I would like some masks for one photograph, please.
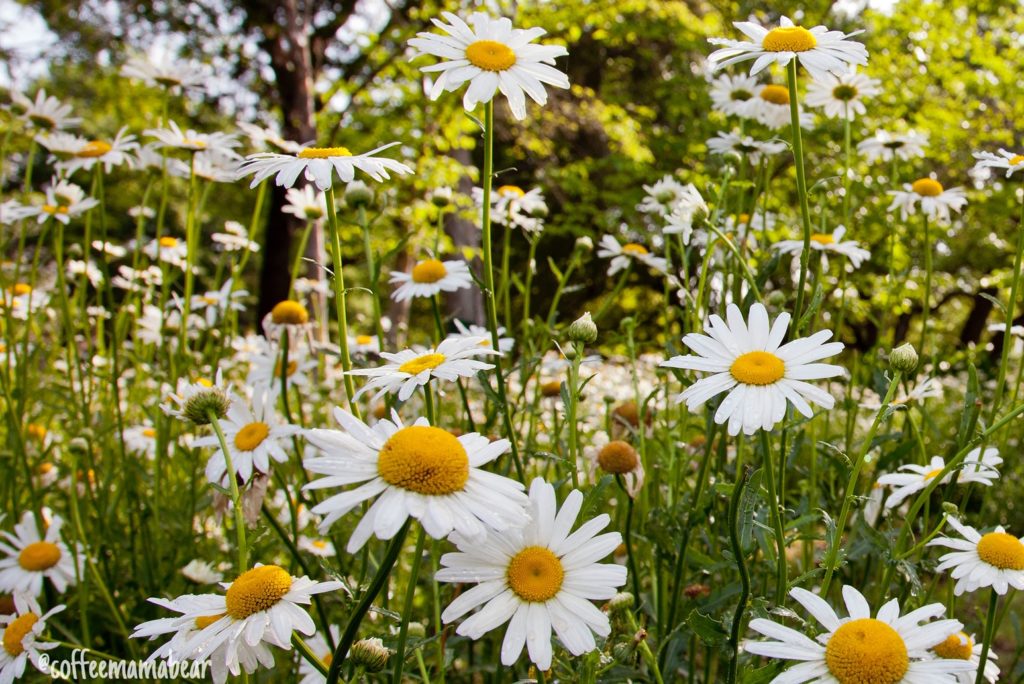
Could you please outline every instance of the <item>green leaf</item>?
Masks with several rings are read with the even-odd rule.
[[[725,643],[729,639],[729,634],[725,629],[721,622],[715,620],[709,616],[701,613],[698,609],[693,609],[686,618],[686,623],[695,634],[706,644],[710,646],[718,646]]]

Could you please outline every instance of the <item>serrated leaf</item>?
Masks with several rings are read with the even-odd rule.
[[[686,623],[695,634],[706,644],[710,646],[717,646],[723,644],[728,640],[729,636],[721,622],[715,620],[709,616],[702,613],[697,609],[693,609],[686,618]]]

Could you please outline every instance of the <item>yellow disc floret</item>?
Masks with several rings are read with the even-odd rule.
[[[19,565],[25,570],[39,572],[44,571],[56,565],[61,559],[61,550],[55,543],[40,541],[26,545],[21,551],[18,558]]]
[[[817,46],[817,40],[810,31],[800,26],[778,27],[771,30],[762,40],[762,49],[771,52],[802,52],[810,50]]]
[[[525,192],[520,187],[513,185],[501,185],[496,191],[498,195],[510,197],[521,197],[525,196]]]
[[[902,638],[893,627],[877,619],[863,618],[850,621],[837,628],[826,645],[825,662],[831,674],[842,684],[894,684],[902,680],[908,669],[909,663],[907,648]]]
[[[649,253],[647,249],[643,245],[636,243],[628,243],[622,246],[622,253],[634,256],[643,256]]]
[[[1005,532],[993,532],[983,535],[977,546],[977,553],[981,560],[999,569],[1024,570],[1024,546],[1018,538]]]
[[[920,178],[912,184],[912,190],[917,194],[921,196],[932,197],[940,195],[944,190],[942,184],[935,180],[930,178]]]
[[[951,635],[944,641],[932,648],[933,652],[941,658],[948,659],[955,659],[968,660],[972,657],[974,644],[973,640],[963,632],[959,632]]]
[[[273,323],[281,325],[303,325],[307,323],[309,319],[309,312],[303,304],[292,300],[284,300],[275,305],[271,312],[271,319]]]
[[[13,658],[22,654],[24,650],[23,641],[39,619],[39,616],[30,612],[18,617],[4,628],[2,641],[4,650]]]
[[[436,353],[431,353],[417,357],[406,362],[399,366],[398,371],[412,375],[416,375],[426,370],[434,369],[440,365],[445,361],[445,355]]]
[[[772,353],[763,351],[753,351],[741,355],[734,361],[730,368],[730,373],[740,383],[752,385],[770,385],[781,379],[785,373],[785,364],[779,357]]]
[[[226,615],[224,612],[216,615],[206,616],[201,616],[196,618],[195,621],[196,628],[201,630],[216,622]]]
[[[559,558],[549,548],[538,546],[530,546],[520,551],[510,560],[506,575],[509,586],[522,600],[530,602],[545,602],[559,593],[564,577],[564,569]]]
[[[810,240],[823,245],[827,245],[834,244],[835,241],[833,235],[829,234],[816,233],[811,235]]]
[[[95,140],[87,143],[76,153],[76,156],[82,158],[94,158],[101,157],[112,150],[112,146],[107,142],[99,140]]]
[[[429,284],[434,283],[444,278],[447,274],[447,270],[443,262],[435,259],[428,259],[419,262],[414,266],[411,276],[414,283]]]
[[[628,443],[621,440],[614,440],[605,445],[599,452],[596,460],[603,471],[613,474],[624,474],[633,471],[637,466],[639,461],[637,451]]]
[[[447,495],[462,490],[469,478],[469,460],[465,449],[460,441],[448,431],[430,426],[410,426],[399,430],[387,440],[380,450],[378,460],[378,473],[388,484],[425,495]]]
[[[292,576],[279,566],[265,565],[250,570],[240,575],[228,589],[226,595],[227,614],[237,620],[242,620],[256,613],[272,608],[291,590]]]
[[[179,240],[173,237],[165,236],[159,239],[158,242],[159,246],[163,248],[175,248],[178,244]]]
[[[303,149],[297,154],[297,158],[304,159],[325,159],[333,157],[349,157],[353,155],[347,147],[308,147]]]
[[[1008,162],[1010,166],[1015,166],[1019,164],[1024,163],[1024,155],[1016,155],[1010,158]]]
[[[268,437],[270,429],[268,425],[263,422],[253,422],[247,424],[241,428],[235,436],[234,443],[237,449],[241,451],[251,451],[257,448]]]
[[[770,103],[778,105],[789,105],[790,101],[790,96],[787,88],[779,85],[770,84],[763,87],[759,95],[761,99]]]
[[[516,62],[515,53],[505,44],[491,40],[481,40],[468,45],[465,50],[466,58],[471,64],[483,70],[495,72],[504,71],[512,67]]]

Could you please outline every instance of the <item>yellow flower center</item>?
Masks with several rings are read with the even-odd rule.
[[[731,375],[740,383],[752,385],[769,385],[775,383],[785,375],[785,364],[779,357],[772,353],[763,351],[753,351],[741,355],[735,360],[730,368]]]
[[[38,466],[36,470],[37,474],[42,475],[46,475],[52,472],[55,468],[54,464],[48,462],[44,462]]]
[[[173,237],[167,236],[159,238],[158,242],[159,246],[163,248],[175,248],[178,244],[178,239]]]
[[[455,436],[445,430],[429,426],[409,426],[401,429],[389,438],[380,449],[378,459],[378,473],[388,484],[425,495],[446,495],[462,490],[469,477],[469,459],[464,447]]]
[[[51,215],[58,214],[69,214],[69,209],[65,206],[61,206],[46,204],[41,207],[43,212]]]
[[[789,105],[790,101],[790,96],[787,87],[771,84],[765,86],[760,93],[760,98],[772,104],[781,105]]]
[[[1024,570],[1024,546],[1018,538],[1005,532],[993,532],[983,535],[977,546],[977,553],[981,560],[999,569]]]
[[[637,243],[628,243],[622,246],[622,253],[634,256],[641,256],[646,255],[650,252],[642,245]]]
[[[742,225],[747,224],[750,220],[751,216],[747,213],[742,213],[738,215],[738,223]]]
[[[357,344],[363,346],[372,344],[373,337],[369,335],[359,335],[355,338]]]
[[[941,658],[948,659],[957,659],[968,660],[972,657],[974,644],[973,640],[963,632],[951,635],[944,641],[932,648],[933,652]]]
[[[269,609],[279,602],[291,589],[292,577],[286,570],[274,565],[264,565],[250,570],[240,575],[228,589],[226,595],[227,614],[237,620],[242,620],[256,613]]]
[[[917,195],[932,197],[940,195],[943,191],[943,186],[937,181],[930,178],[922,178],[912,183],[912,189]]]
[[[291,300],[285,300],[275,305],[271,312],[271,319],[273,323],[281,325],[302,325],[307,323],[309,319],[309,315],[308,311],[304,305],[298,302]]]
[[[205,378],[199,378],[194,382],[197,384],[207,388],[213,388],[213,382]]]
[[[225,613],[208,616],[200,616],[195,619],[195,624],[197,629],[201,630],[216,622],[220,619],[225,616]]]
[[[183,147],[191,148],[199,150],[206,149],[207,143],[203,140],[187,138],[183,138],[181,142]]]
[[[329,652],[321,658],[321,662],[327,667],[329,668],[333,661],[333,653]]]
[[[353,155],[347,147],[308,147],[303,149],[297,154],[297,158],[304,159],[325,159],[333,157],[349,157]]]
[[[848,102],[854,100],[858,94],[857,88],[848,84],[841,84],[833,89],[832,94],[834,98],[843,102]]]
[[[154,439],[156,436],[156,430],[153,428],[144,428],[142,431],[142,435],[147,438]]]
[[[432,353],[417,357],[402,364],[398,369],[399,372],[407,373],[411,375],[417,375],[425,370],[434,369],[444,362],[446,357],[442,354]]]
[[[416,264],[412,271],[412,280],[417,283],[434,283],[444,278],[447,274],[447,270],[442,261],[434,259],[427,259]]]
[[[297,362],[293,360],[290,360],[286,368],[286,377],[290,377],[297,369]],[[281,361],[279,358],[275,365],[274,372],[274,377],[280,378],[282,369],[281,366]]]
[[[44,571],[56,565],[61,559],[61,550],[55,543],[40,541],[29,544],[22,549],[18,558],[18,563],[24,570],[38,572]]]
[[[561,380],[551,380],[541,384],[540,388],[542,396],[549,397],[556,397],[560,395],[561,391]]]
[[[762,42],[762,49],[771,52],[802,52],[810,50],[816,47],[817,41],[813,34],[808,30],[800,26],[778,27],[768,32]]]
[[[560,590],[564,577],[564,570],[560,559],[547,548],[539,546],[530,546],[520,551],[510,560],[506,575],[509,586],[522,600],[530,602],[544,602],[555,596]]]
[[[928,481],[935,478],[941,473],[944,468],[938,468],[928,472],[924,476],[924,481]]]
[[[1009,165],[1014,166],[1019,164],[1024,163],[1024,155],[1016,155],[1009,160]]]
[[[109,143],[99,140],[95,140],[87,143],[76,153],[76,157],[87,158],[95,158],[100,157],[111,151],[112,147]]]
[[[520,187],[513,185],[503,185],[498,188],[497,192],[499,195],[511,197],[521,197],[525,196],[525,192]]]
[[[22,654],[25,649],[22,642],[26,636],[32,629],[39,619],[39,616],[31,612],[20,616],[11,622],[4,630],[2,640],[4,650],[13,658]]]
[[[815,233],[817,234],[812,234],[810,240],[817,243],[825,245],[834,244],[835,241],[833,235],[829,234],[825,234]]]
[[[16,283],[8,289],[13,295],[17,296],[21,296],[26,295],[32,292],[32,287],[25,283]]]
[[[254,422],[246,425],[241,428],[236,435],[234,441],[236,448],[241,451],[251,451],[255,449],[266,439],[269,434],[269,427],[266,423],[260,422]]]
[[[311,542],[314,548],[322,550],[327,548],[327,542],[320,540],[315,540]]]
[[[496,72],[510,69],[516,62],[515,53],[505,44],[490,40],[481,40],[470,44],[466,49],[466,59],[475,66],[483,70]]]
[[[825,660],[830,673],[842,684],[894,684],[901,681],[909,666],[907,648],[901,636],[889,625],[876,619],[862,618],[842,624],[833,634],[826,645]]]
[[[635,469],[638,463],[638,455],[635,449],[627,442],[620,440],[615,440],[610,442],[601,449],[597,456],[598,465],[607,473],[616,474],[625,474]]]

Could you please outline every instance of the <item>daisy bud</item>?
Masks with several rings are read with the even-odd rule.
[[[593,321],[589,312],[587,312],[569,326],[567,333],[568,337],[571,341],[586,344],[591,344],[597,339],[598,333],[598,329],[596,325]]]
[[[587,251],[593,251],[594,246],[593,241],[589,236],[578,237],[575,243],[575,247],[580,250]]]
[[[355,665],[364,667],[367,672],[375,673],[384,669],[391,655],[391,650],[385,647],[380,638],[368,638],[357,641],[352,645],[350,656]]]
[[[374,201],[374,193],[366,184],[361,181],[352,181],[346,187],[344,195],[344,200],[347,205],[354,208],[368,206]]]
[[[449,206],[452,202],[453,195],[451,187],[440,187],[434,189],[428,194],[429,200],[435,207],[442,208]]]
[[[68,448],[71,452],[76,453],[83,454],[89,451],[88,441],[81,437],[75,437],[69,441]]]
[[[613,615],[632,610],[634,603],[634,597],[632,593],[626,592],[619,592],[612,597],[608,603],[608,612]]]
[[[231,400],[220,389],[212,388],[198,393],[188,399],[182,411],[183,416],[196,425],[208,425],[211,421],[210,416],[220,419],[225,417]]]
[[[426,634],[426,630],[423,624],[419,622],[410,622],[407,628],[407,632],[410,637],[417,638],[425,638]]]
[[[617,662],[624,663],[632,663],[635,658],[635,654],[637,643],[632,640],[628,641],[615,644],[612,649],[612,655]]]
[[[889,360],[890,365],[894,370],[906,373],[913,371],[917,367],[919,360],[919,356],[912,344],[907,343],[891,351]]]
[[[942,509],[944,513],[950,516],[959,518],[960,512],[958,506],[950,502],[943,502]]]

